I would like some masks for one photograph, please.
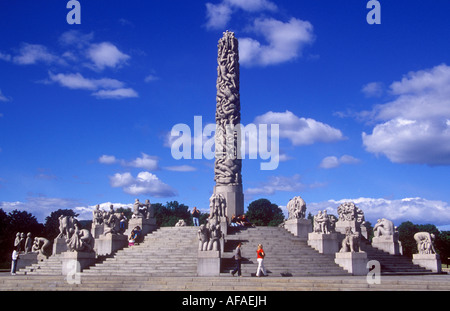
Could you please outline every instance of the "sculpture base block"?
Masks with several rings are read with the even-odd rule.
[[[222,194],[226,201],[227,217],[229,221],[233,215],[239,216],[244,214],[244,197],[242,185],[220,185],[214,187],[214,194]]]
[[[102,224],[96,225],[92,224],[91,230],[91,234],[94,238],[95,239],[99,238],[103,233],[104,231],[104,225]]]
[[[296,236],[302,238],[306,239],[308,238],[308,234],[312,232],[312,224],[311,220],[307,219],[292,219],[285,221],[284,228]]]
[[[330,234],[314,233],[308,233],[308,245],[315,249],[320,253],[325,254],[334,254],[339,251],[339,240],[338,233],[328,233]]]
[[[221,260],[220,255],[220,251],[198,251],[197,272],[197,276],[220,276]]]
[[[16,269],[18,270],[39,262],[39,261],[43,261],[43,260],[48,258],[48,257],[37,252],[33,252],[35,253],[23,253],[19,254],[19,260],[17,261],[17,265]]]
[[[342,252],[344,253],[337,252],[335,255],[335,262],[344,269],[349,272],[353,275],[367,275],[369,271],[367,267],[368,260],[366,252]]]
[[[55,238],[53,245],[53,248],[52,255],[54,255],[62,253],[68,251],[67,243],[65,238]]]
[[[442,271],[442,267],[440,257],[438,254],[413,254],[413,259],[412,261],[413,263],[430,270],[437,273],[441,273]]]
[[[128,245],[128,237],[125,235],[108,234],[105,236],[106,235],[101,235],[100,237],[95,239],[95,244],[94,249],[98,256],[110,255],[118,250],[122,249]]]
[[[372,245],[373,247],[388,253],[392,255],[401,255],[400,246],[398,239],[393,236],[385,235],[387,236],[373,237],[372,241]]]
[[[95,252],[74,252],[69,251],[62,253],[61,260],[62,258],[62,275],[72,275],[80,272],[84,269],[95,264],[96,260],[96,256]]]
[[[141,227],[142,232],[143,237],[144,236],[156,230],[157,230],[156,219],[154,218],[147,219],[145,218],[131,218],[128,223],[128,228],[124,233],[125,237],[130,235],[132,230],[137,226]]]

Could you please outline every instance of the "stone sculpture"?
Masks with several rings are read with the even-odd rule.
[[[419,255],[420,254],[436,254],[435,248],[434,247],[434,243],[435,235],[428,232],[419,232],[415,234],[414,235],[414,240],[416,241]]]
[[[145,203],[146,204],[140,203],[139,199],[135,199],[135,203],[133,205],[133,217],[138,218],[142,218],[149,219],[152,217],[150,200],[147,199]]]
[[[16,233],[16,237],[14,241],[14,248],[17,248],[20,253],[24,248],[25,237],[24,233],[18,232]]]
[[[362,224],[365,220],[363,211],[356,206],[353,202],[345,202],[340,205],[337,210],[340,222],[341,221],[354,221],[354,219],[357,223]]]
[[[48,256],[49,252],[51,249],[51,244],[49,240],[45,238],[41,237],[35,237],[34,240],[31,251],[34,252],[36,252],[42,255],[47,256]]]
[[[184,219],[180,219],[175,225],[175,227],[182,227],[186,226],[186,223]]]
[[[374,231],[374,235],[375,237],[386,236],[393,236],[395,232],[395,228],[393,222],[384,218],[380,219],[378,219],[373,229]]]
[[[57,238],[63,238],[67,239],[70,238],[70,228],[71,230],[74,226],[74,218],[71,216],[65,216],[61,215],[59,218],[59,228],[60,232]]]
[[[105,226],[104,228],[103,235],[112,234],[119,234],[120,232],[120,218],[122,217],[120,213],[115,213],[113,205],[110,205],[110,210],[106,213],[104,214],[104,218],[103,222]]]
[[[98,203],[93,211],[93,225],[99,225],[103,224],[104,215],[102,214],[105,213],[101,210],[100,209],[100,204],[99,206]]]
[[[197,233],[198,238],[199,242],[198,249],[199,251],[203,251],[207,250],[209,241],[209,231],[205,224],[201,224]]]
[[[209,225],[209,238],[207,250],[210,251],[219,251],[220,249],[220,242],[221,236],[222,238],[220,223],[219,225],[216,221],[212,221]]]
[[[353,233],[352,229],[348,226],[346,229],[346,235],[342,242],[342,246],[340,250],[341,253],[346,252],[360,252],[360,239],[361,237],[359,232]]]
[[[31,236],[32,236],[30,231],[29,233],[28,231],[27,237],[25,241],[25,253],[30,253],[32,250],[33,244],[33,240]]]
[[[66,242],[69,250],[73,252],[75,251],[80,252],[93,252],[94,244],[95,241],[88,229],[81,229],[79,224],[75,223],[73,228],[69,229],[70,234],[70,238],[66,238]]]
[[[220,219],[220,217],[226,217],[226,201],[223,195],[221,194],[213,194],[210,198],[210,218],[213,219]]]
[[[335,217],[331,217],[328,215],[326,210],[322,211],[318,211],[318,214],[314,216],[313,221],[313,232],[327,234],[331,233],[335,231],[334,226],[336,220]]]
[[[304,219],[306,215],[306,204],[304,200],[299,196],[296,196],[289,201],[287,205],[288,213],[288,219]]]
[[[239,60],[238,41],[235,37],[233,32],[226,31],[218,42],[217,75],[216,87],[217,91],[216,98],[216,110],[215,119],[216,123],[215,142],[215,153],[214,178],[216,185],[214,189],[214,194],[222,194],[226,202],[226,217],[231,218],[231,215],[240,215],[244,213],[244,205],[242,185],[242,159],[239,148],[241,143],[240,130],[240,121],[241,117],[240,112]]]

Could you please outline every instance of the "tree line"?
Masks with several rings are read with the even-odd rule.
[[[66,216],[72,216],[75,218],[79,216],[71,209],[60,209],[52,212],[45,219],[44,223],[39,223],[35,216],[25,211],[14,210],[7,213],[0,208],[0,248],[2,251],[0,255],[0,268],[8,268],[10,264],[14,240],[17,232],[31,233],[33,237],[39,236],[44,237],[51,241],[59,234],[59,218],[61,215]],[[417,247],[413,237],[416,232],[424,231],[429,232],[435,235],[435,246],[436,250],[440,255],[443,263],[447,263],[447,258],[450,257],[450,231],[439,231],[435,225],[418,225],[407,220],[398,226],[399,238],[402,243],[403,251],[404,255],[410,257],[417,252]],[[251,202],[248,206],[245,215],[251,223],[257,226],[278,226],[284,222],[285,218],[283,211],[275,204],[264,198]],[[170,201],[165,204],[159,203],[151,203],[154,209],[157,226],[162,227],[173,226],[182,218],[188,226],[192,226],[193,222],[190,207],[176,201]],[[128,220],[132,217],[132,209],[120,207],[115,210],[117,212],[123,212]],[[91,229],[92,220],[78,221],[82,227],[86,229]],[[200,213],[200,224],[206,223],[209,216],[209,213]],[[366,222],[369,238],[373,237],[373,228],[370,222]],[[313,220],[313,216],[309,212],[308,219]]]

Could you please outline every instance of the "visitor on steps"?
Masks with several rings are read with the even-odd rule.
[[[18,263],[19,257],[19,247],[15,247],[12,254],[11,274],[12,275],[16,275],[17,261]]]
[[[194,226],[199,226],[199,221],[200,213],[196,207],[194,207],[192,212],[193,222]]]
[[[236,272],[237,272],[239,277],[242,277],[241,272],[241,259],[242,261],[241,252],[241,246],[242,244],[243,243],[239,242],[235,250],[234,258],[235,260],[236,265],[235,269],[230,272],[232,275],[233,277]]]
[[[256,274],[257,277],[260,277],[260,272],[262,272],[264,276],[268,276],[267,275],[265,268],[264,263],[265,252],[264,252],[262,244],[258,244],[257,253],[257,258],[258,266]]]

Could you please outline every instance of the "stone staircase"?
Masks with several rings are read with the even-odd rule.
[[[197,272],[197,250],[198,242],[196,233],[198,229],[197,227],[163,227],[146,236],[143,242],[137,245],[119,250],[113,257],[107,258],[102,262],[88,268],[82,272],[82,277],[87,276],[98,276],[98,277],[111,275],[118,276],[137,276],[142,275],[151,276],[196,276]]]
[[[17,271],[17,275],[62,275],[62,263],[61,254],[57,254],[51,256],[44,260],[39,262],[23,268]]]
[[[368,260],[376,260],[380,263],[381,271],[381,275],[408,275],[433,274],[434,272],[418,265],[412,263],[412,259],[401,255],[392,255],[388,253],[373,247],[371,245],[367,240],[363,239],[361,245],[361,249],[367,253]]]
[[[231,276],[229,272],[234,269],[235,265],[233,257],[233,252],[239,242],[243,243],[241,250],[243,259],[241,267],[242,273],[245,276],[255,275],[257,267],[256,250],[259,243],[263,244],[266,255],[264,263],[269,276],[345,276],[350,274],[334,262],[334,256],[321,254],[309,246],[306,240],[296,237],[283,228],[275,227],[257,227],[244,229],[232,228],[228,233],[224,253],[222,256],[222,276],[226,275]]]

